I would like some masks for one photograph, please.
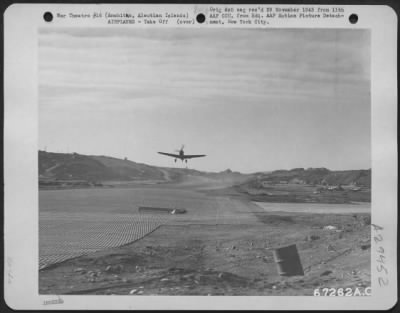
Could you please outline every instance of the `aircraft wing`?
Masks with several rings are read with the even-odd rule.
[[[160,154],[176,158],[179,158],[180,156],[176,154],[167,153],[161,152],[157,152]]]
[[[186,159],[196,158],[200,157],[204,157],[207,155],[184,155],[183,157]]]

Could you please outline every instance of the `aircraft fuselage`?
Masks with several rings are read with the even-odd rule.
[[[183,161],[187,162],[187,158],[186,160],[185,157],[183,149],[182,149],[180,150],[179,151],[179,157],[178,157],[183,163]],[[175,161],[176,163],[176,158]]]

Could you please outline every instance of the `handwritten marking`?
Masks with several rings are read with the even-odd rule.
[[[380,287],[384,287],[389,285],[389,280],[388,278],[389,274],[388,270],[386,266],[386,261],[385,250],[383,246],[384,238],[382,232],[384,228],[375,224],[370,224],[373,228],[374,234],[373,239],[376,245],[378,245],[377,250],[376,248],[377,256],[376,263],[377,261],[376,269],[378,272],[378,282]]]

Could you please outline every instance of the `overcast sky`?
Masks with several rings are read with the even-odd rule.
[[[109,28],[65,29],[41,29],[39,36],[39,148],[54,152],[71,152],[127,158],[133,161],[162,166],[183,166],[171,158],[157,154],[157,151],[171,152],[186,143],[186,154],[208,154],[205,158],[189,160],[189,167],[208,171],[235,170],[243,172],[265,171],[298,167],[326,167],[332,169],[358,169],[371,167],[370,102],[370,36],[367,30],[351,30],[235,29],[179,29],[175,28],[133,29]]]

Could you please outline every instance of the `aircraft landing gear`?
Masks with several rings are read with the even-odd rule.
[[[187,163],[187,159],[185,159],[186,164]]]
[[[177,159],[173,160],[175,161],[176,164]]]

